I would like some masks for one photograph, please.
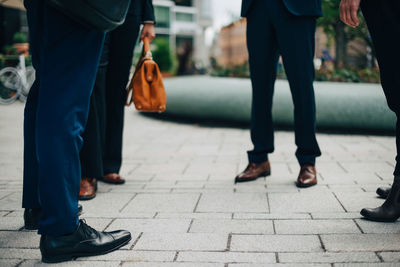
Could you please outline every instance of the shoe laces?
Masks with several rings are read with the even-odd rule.
[[[81,228],[80,226],[80,228],[84,235],[87,236],[92,236],[93,234],[97,235],[97,231],[93,228],[91,227],[87,224],[85,219],[80,219]]]

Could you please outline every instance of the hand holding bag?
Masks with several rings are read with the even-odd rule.
[[[90,28],[105,32],[112,30],[124,23],[131,0],[47,0],[47,3],[51,6],[57,9],[75,21],[89,28]]]
[[[143,112],[163,112],[166,108],[166,94],[161,75],[158,65],[153,60],[150,48],[150,44],[148,39],[146,36],[143,41],[143,52],[138,62],[132,79],[127,89],[127,98],[126,105],[128,106],[133,102],[137,110]]]

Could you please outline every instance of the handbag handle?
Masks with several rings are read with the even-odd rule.
[[[152,55],[150,47],[150,42],[148,37],[146,35],[143,39],[143,54],[145,58],[152,58]]]

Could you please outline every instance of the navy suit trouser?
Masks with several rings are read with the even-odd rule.
[[[368,1],[362,0],[361,5],[362,11],[366,20],[373,42],[380,69],[381,79],[382,86],[386,97],[389,108],[396,114],[397,118],[396,132],[397,162],[395,168],[394,175],[399,176],[400,174],[400,74],[400,55],[398,52],[400,45],[400,2],[397,0],[373,1]]]
[[[313,83],[314,77],[314,67],[313,62],[315,46],[316,17],[295,16],[288,11],[282,1],[272,0],[255,0],[247,15],[247,43],[248,47],[251,78],[253,89],[251,126],[251,138],[254,146],[253,150],[248,152],[250,162],[258,163],[268,160],[268,154],[274,152],[274,139],[272,115],[272,104],[277,65],[279,54],[281,55],[289,83],[294,105],[294,116],[295,142],[297,146],[296,157],[301,165],[310,164],[315,166],[315,158],[321,155],[316,138],[316,113]]]
[[[25,108],[24,121],[24,173],[23,208],[42,208],[39,224],[39,234],[45,234],[57,236],[72,233],[78,225],[78,198],[81,175],[79,154],[82,144],[81,134],[84,130],[88,115],[90,95],[94,84],[97,67],[104,38],[103,33],[85,28],[47,5],[45,0],[25,0],[30,34],[30,45],[34,67],[36,71],[36,80],[30,91]]]

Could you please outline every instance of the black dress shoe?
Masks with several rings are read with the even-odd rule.
[[[25,209],[24,214],[24,228],[27,230],[38,230],[39,224],[39,220],[41,209],[39,208],[35,208],[37,209]],[[79,217],[82,213],[83,208],[82,205],[78,204],[78,215]]]
[[[390,192],[391,188],[389,187],[380,187],[378,188],[377,188],[376,192],[380,198],[386,199],[388,196]]]
[[[40,248],[42,256],[42,261],[46,263],[55,263],[72,260],[78,257],[86,257],[106,254],[115,250],[116,250],[125,245],[131,240],[131,235],[129,231],[122,230],[111,232],[99,232],[89,226],[81,219],[75,232],[69,235],[60,236],[56,237],[42,234],[40,242]]]
[[[372,209],[363,209],[360,214],[366,218],[364,219],[381,222],[393,222],[397,220],[400,216],[400,180],[399,176],[397,180],[395,177],[395,181],[390,191],[389,195],[385,201],[382,206]]]

